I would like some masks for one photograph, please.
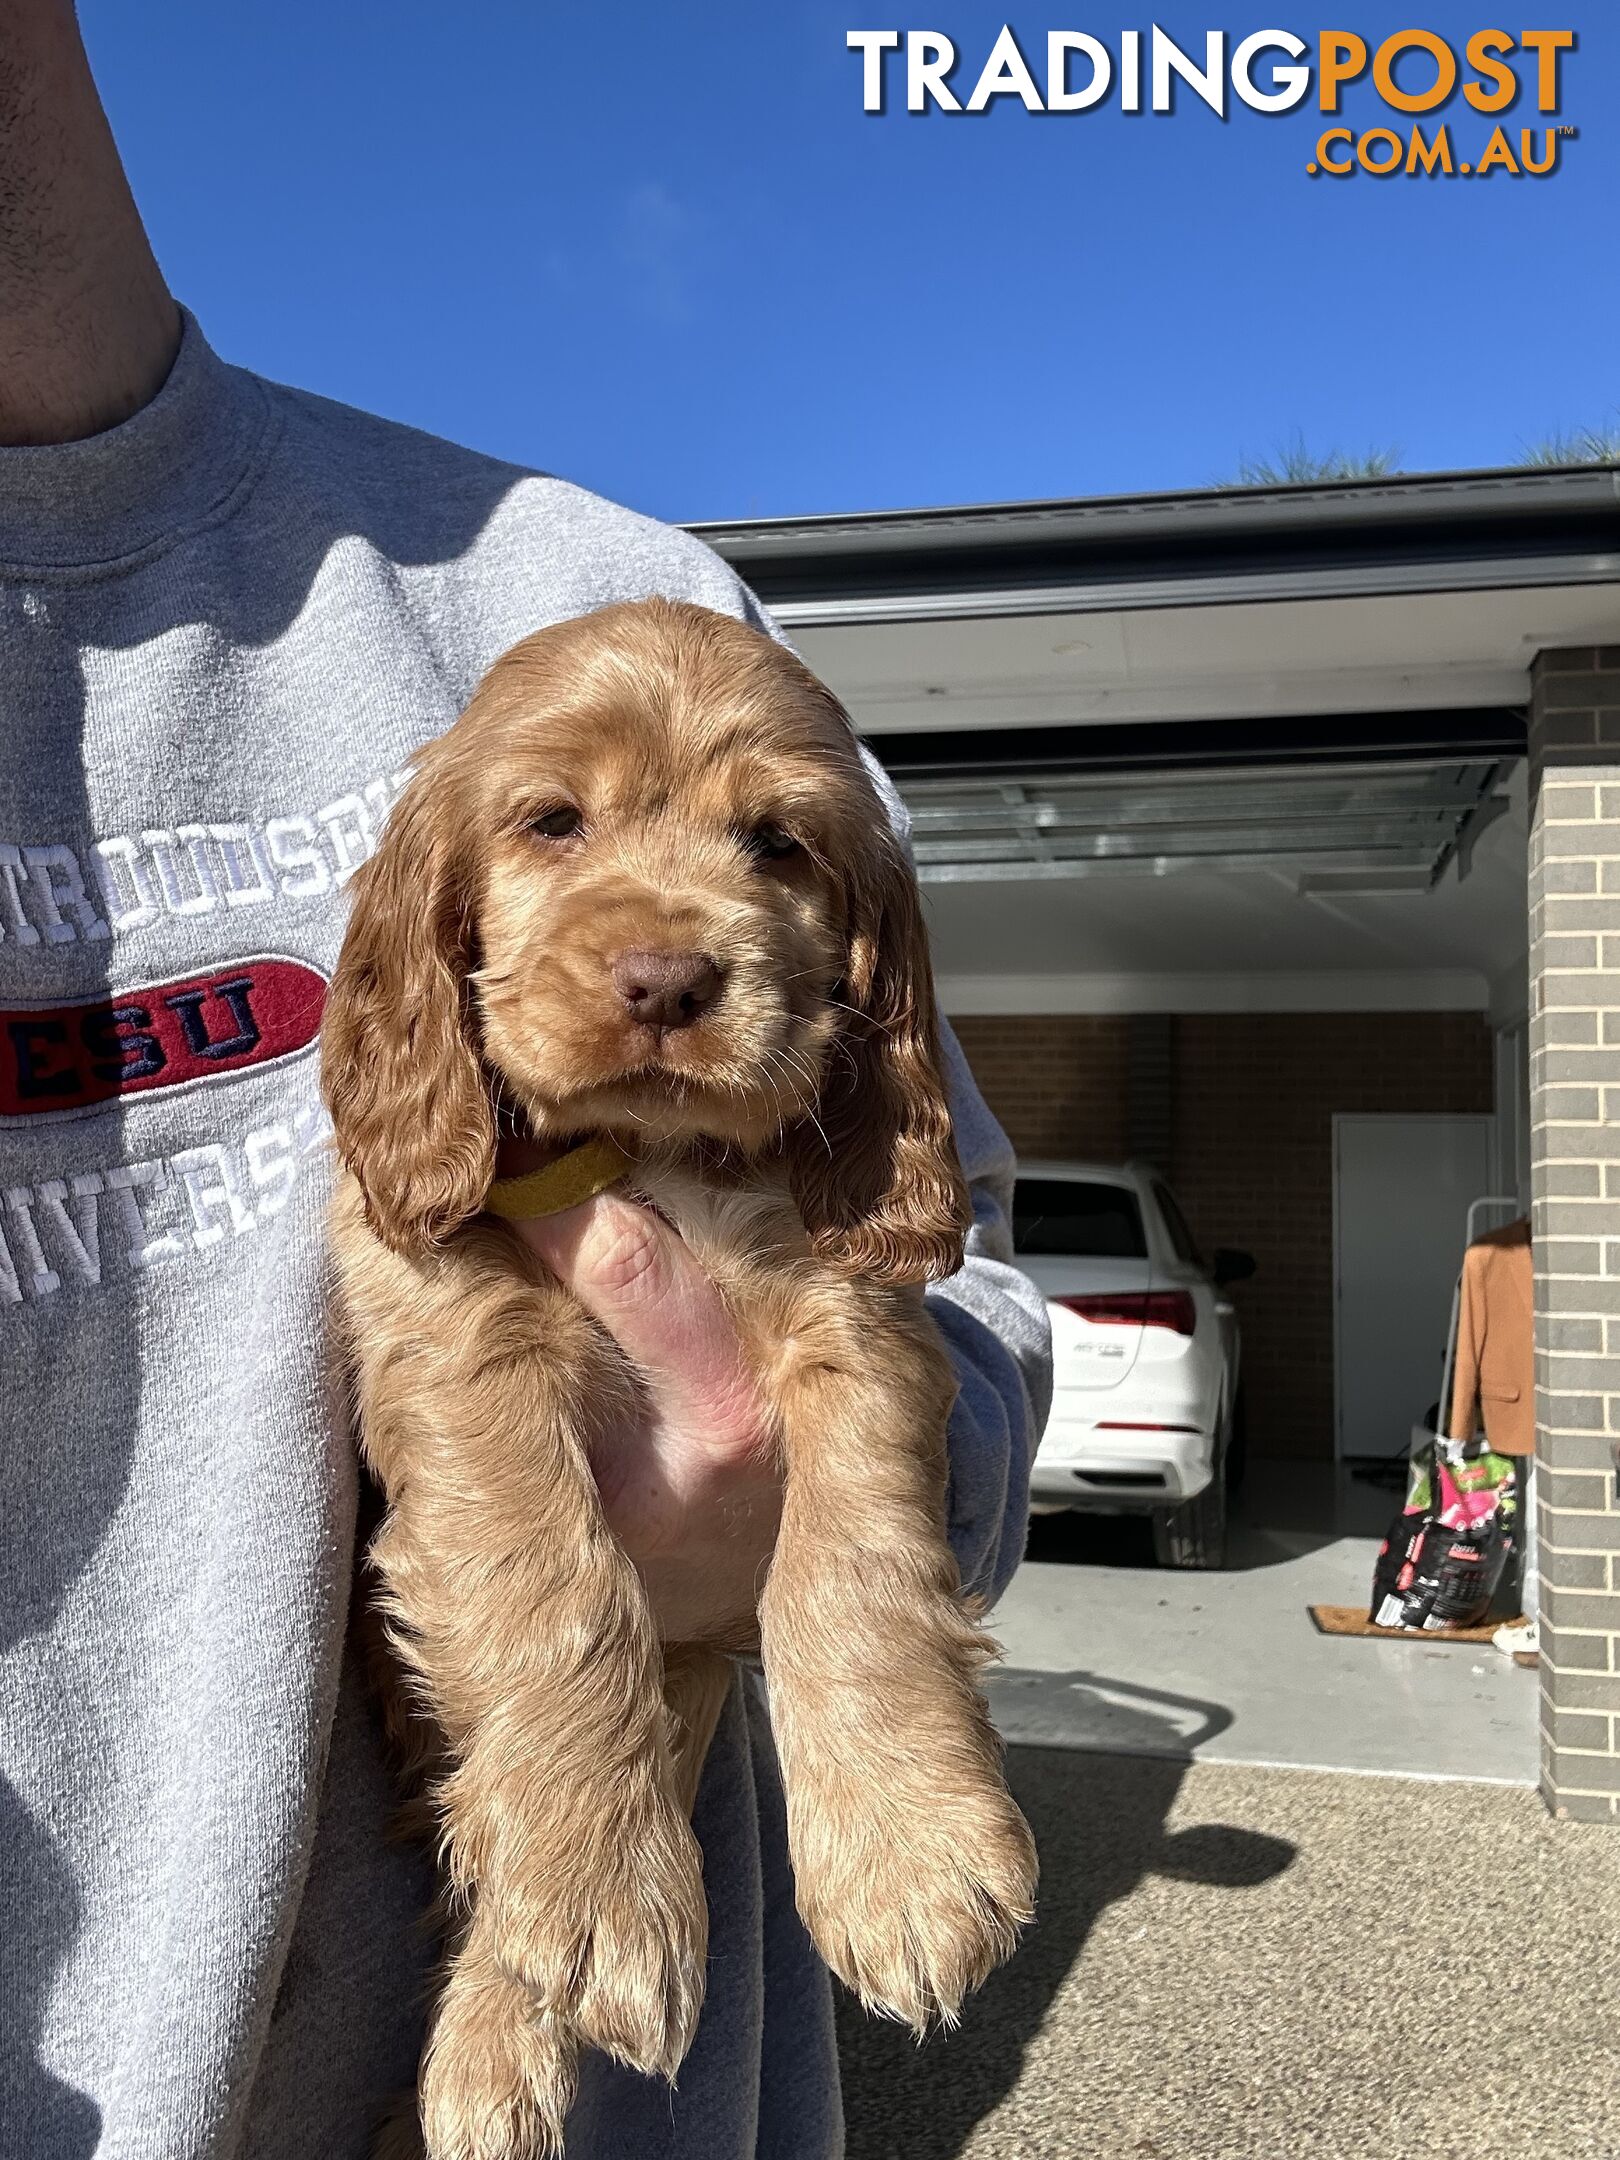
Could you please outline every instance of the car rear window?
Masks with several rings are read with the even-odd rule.
[[[1120,1186],[1069,1180],[1019,1177],[1015,1188],[1014,1239],[1016,1250],[1029,1255],[1116,1258],[1146,1258],[1147,1250],[1140,1210],[1134,1193]]]
[[[1166,1186],[1156,1182],[1153,1188],[1154,1194],[1178,1259],[1186,1263],[1203,1268],[1204,1261],[1178,1204]]]

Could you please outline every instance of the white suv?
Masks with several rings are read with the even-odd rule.
[[[1177,1204],[1158,1174],[1147,1166],[1021,1162],[1015,1197],[1014,1234],[1018,1264],[1045,1294],[1054,1329],[1054,1405],[1032,1469],[1032,1507],[1038,1512],[1065,1508],[1150,1513],[1160,1564],[1210,1568],[1224,1563],[1228,1488],[1241,1473],[1238,1325],[1224,1287],[1254,1273],[1248,1254],[1223,1250],[1204,1263]]]

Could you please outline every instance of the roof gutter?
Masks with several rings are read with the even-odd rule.
[[[1620,473],[1610,467],[1455,475],[1305,487],[695,525],[692,529],[731,561],[785,627],[1081,613],[1620,583]]]

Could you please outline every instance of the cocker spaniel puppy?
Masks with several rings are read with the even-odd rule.
[[[758,1607],[760,1653],[785,1785],[799,1909],[823,1957],[868,2006],[918,2027],[944,2018],[1010,1949],[1032,1906],[1034,1849],[1007,1791],[975,1674],[992,1647],[964,1606],[943,1523],[952,1369],[917,1287],[958,1267],[970,1206],[952,1143],[918,891],[839,703],[795,658],[752,628],[695,606],[649,600],[543,629],[494,664],[459,723],[425,750],[364,870],[324,1020],[323,1079],[343,1163],[334,1238],[364,1453],[388,1500],[370,1555],[428,1767],[455,1925],[419,2081],[422,2134],[433,2160],[485,2160],[558,2150],[581,2043],[672,2078],[692,2037],[702,1995],[707,1919],[689,1807],[728,1680],[727,1645],[662,1643],[637,1572],[608,1529],[592,1472],[593,1438],[636,1412],[638,1373],[502,1218],[562,1205],[617,1178],[674,1223],[718,1285],[760,1384],[785,1483],[780,1535]],[[502,1123],[526,1134],[539,1177],[495,1181]]]

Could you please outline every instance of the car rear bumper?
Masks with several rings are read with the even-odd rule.
[[[1203,1430],[1118,1430],[1091,1418],[1064,1416],[1059,1406],[1038,1449],[1031,1476],[1031,1500],[1035,1509],[1063,1507],[1119,1511],[1178,1505],[1201,1492],[1212,1480],[1215,1458],[1215,1436]]]

